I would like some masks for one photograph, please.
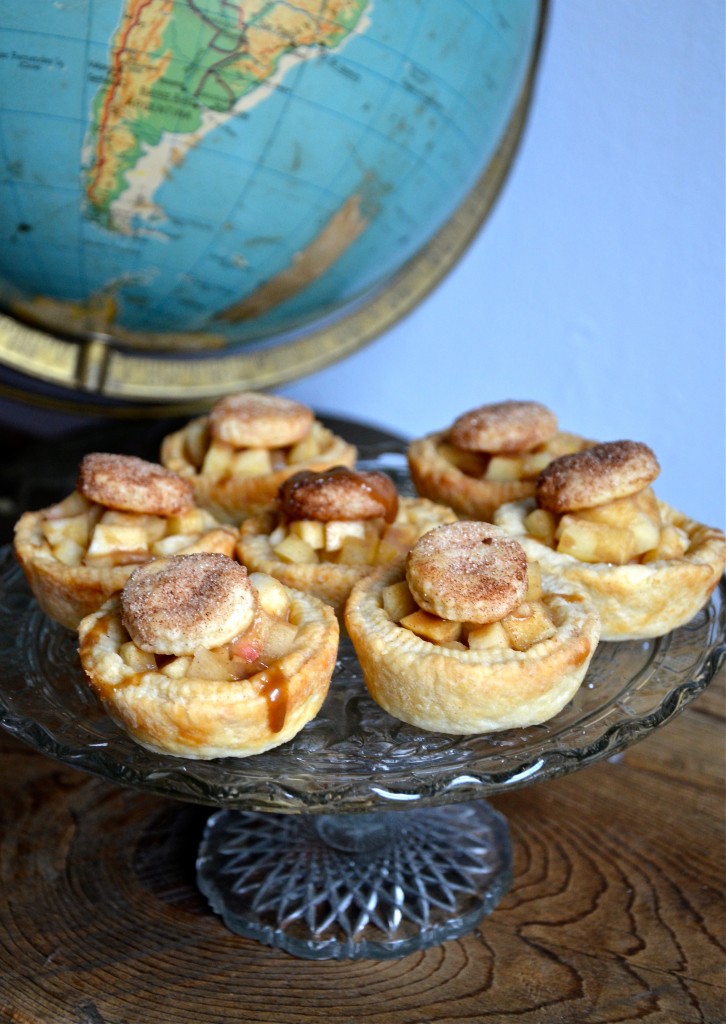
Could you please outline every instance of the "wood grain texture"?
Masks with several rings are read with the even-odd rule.
[[[304,962],[228,932],[195,887],[194,861],[207,810],[119,788],[48,759],[6,734],[0,735],[0,868],[3,894],[0,909],[0,1021],[9,1024],[219,1024],[225,1022],[308,1024],[440,1024],[515,1021],[525,1024],[618,1024],[637,1020],[653,1024],[722,1024],[726,1019],[726,925],[724,915],[724,702],[726,675],[723,671],[700,698],[671,723],[613,759],[572,775],[501,796],[491,801],[509,820],[515,857],[513,888],[474,934],[393,962]]]

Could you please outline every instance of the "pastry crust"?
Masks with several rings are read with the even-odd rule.
[[[517,453],[531,450],[549,440],[557,431],[557,420],[554,414],[539,402],[510,400],[502,402],[488,404],[469,411],[459,416],[454,422],[449,433],[453,444],[465,450],[492,453]]]
[[[544,600],[557,628],[555,634],[524,651],[508,649],[460,649],[433,645],[392,620],[383,607],[382,590],[404,578],[402,565],[385,567],[355,585],[346,607],[345,620],[371,696],[391,715],[426,730],[455,734],[483,733],[533,725],[553,717],[564,707],[582,683],[599,638],[599,620],[590,600],[574,586],[547,576],[543,577]]]
[[[201,472],[201,462],[209,437],[209,416],[203,416],[191,421],[182,428],[163,439],[160,458],[162,464],[191,482],[197,504],[210,510],[220,521],[237,524],[246,518],[274,508],[280,486],[292,475],[302,470],[321,471],[337,466],[354,467],[357,457],[356,448],[326,428],[318,421],[312,421],[315,439],[315,453],[299,461],[287,462],[291,449],[275,449],[276,458],[282,464],[273,470],[259,475],[218,477]]]
[[[626,440],[599,444],[580,452],[558,458],[548,465],[541,473],[536,483],[535,494],[540,507],[559,513],[595,507],[640,492],[656,479],[661,469],[652,450],[646,444]]]
[[[122,622],[119,596],[114,597],[99,610],[83,619],[79,628],[81,662],[92,687],[112,718],[142,746],[158,752],[198,759],[251,756],[289,741],[317,714],[327,694],[337,655],[339,627],[332,610],[311,596],[289,590],[289,621],[296,630],[287,652],[245,679],[174,678],[157,670],[137,671],[127,665],[118,651],[130,638]]]
[[[602,620],[602,640],[647,639],[663,635],[689,621],[705,604],[721,578],[726,564],[726,539],[722,531],[698,523],[659,500],[658,505],[663,525],[676,527],[688,536],[688,548],[681,557],[620,565],[605,563],[592,564],[579,561],[571,555],[554,550],[529,534],[524,521],[527,515],[537,507],[534,498],[501,506],[495,517],[496,523],[523,546],[529,557],[538,560],[545,571],[556,575],[589,592]]]
[[[136,567],[154,557],[152,551],[137,553],[125,564],[69,565],[57,559],[44,533],[44,524],[49,516],[63,517],[64,507],[75,508],[85,505],[85,515],[91,524],[106,510],[92,502],[85,501],[76,491],[63,502],[45,509],[24,513],[15,525],[14,550],[30,587],[39,605],[48,616],[74,631],[83,617],[95,610],[111,596],[121,590]],[[201,530],[187,533],[188,541],[184,543],[181,532],[175,549],[177,553],[214,552],[232,556],[239,535],[235,529],[217,524],[207,512],[202,514],[209,524]],[[145,522],[145,516],[139,513],[139,522]]]
[[[319,562],[311,564],[283,562],[274,552],[270,537],[280,522],[278,514],[271,512],[248,520],[241,525],[237,554],[239,559],[249,570],[268,573],[286,585],[314,595],[333,607],[340,617],[354,583],[374,571],[375,567],[367,564],[347,565],[334,562]],[[398,515],[390,530],[382,520],[378,521],[383,537],[395,537],[395,545],[399,550],[399,558],[403,559],[410,548],[422,534],[438,525],[456,521],[456,514],[450,509],[425,499],[404,497],[399,499]]]
[[[471,521],[457,523],[450,528],[440,527],[426,534],[408,554],[406,573],[411,594],[421,609],[450,620],[470,621],[482,624],[500,620],[523,602],[528,589],[528,571],[526,555],[520,545],[489,524]]]
[[[431,433],[412,442],[408,450],[408,461],[412,480],[418,493],[435,501],[448,505],[463,517],[491,521],[496,510],[502,504],[518,500],[534,493],[536,474],[532,478],[509,480],[488,480],[465,472],[447,457],[447,446],[450,442],[450,434],[448,430]],[[552,459],[558,454],[555,446],[565,435],[556,433],[553,438],[539,447],[538,452],[547,453],[552,449]],[[581,439],[582,448],[588,446],[591,442]]]

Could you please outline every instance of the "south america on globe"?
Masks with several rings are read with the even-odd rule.
[[[105,336],[129,348],[235,349],[302,329],[351,305],[387,281],[430,240],[458,207],[496,150],[527,76],[540,10],[537,0],[212,0],[58,0],[40,5],[0,0],[0,149],[2,153],[0,310],[63,337]]]

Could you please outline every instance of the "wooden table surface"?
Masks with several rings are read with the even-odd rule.
[[[605,1024],[640,1021],[650,1024],[723,1024],[726,1020],[726,926],[724,910],[724,808],[726,673],[723,668],[705,691],[674,720],[614,758],[573,774],[492,799],[509,822],[514,854],[513,887],[477,930],[458,940],[395,961],[303,961],[229,932],[194,884],[194,865],[198,842],[208,810],[119,787],[52,760],[0,730],[0,1023],[5,1024],[268,1024],[439,1024],[507,1021],[525,1024]]]
[[[536,1024],[644,1021],[652,1024],[726,1021],[724,889],[724,707],[726,672],[722,671],[703,694],[673,721],[606,763],[491,800],[509,821],[514,851],[514,880],[510,891],[478,930],[456,941],[394,961],[315,962],[299,960],[230,933],[195,887],[193,860],[207,810],[121,788],[51,760],[7,734],[0,734],[0,854],[3,894],[0,912],[0,1021],[15,1024],[215,1024],[222,1022],[420,1024],[515,1021]]]

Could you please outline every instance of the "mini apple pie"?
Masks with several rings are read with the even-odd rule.
[[[197,503],[213,512],[218,519],[237,524],[245,518],[274,508],[279,487],[286,478],[301,469],[322,470],[337,465],[354,466],[357,455],[356,449],[315,420],[312,409],[286,398],[251,392],[229,395],[217,402],[209,414],[191,421],[181,430],[167,436],[162,442],[161,463],[192,483]]]
[[[319,473],[302,471],[289,478],[280,488],[277,511],[251,518],[241,525],[237,556],[249,569],[266,572],[288,585],[313,594],[333,606],[339,615],[354,583],[380,565],[402,559],[420,536],[435,526],[457,520],[453,510],[421,498],[399,498],[393,482],[385,473],[353,471],[344,466]]]
[[[723,573],[726,562],[726,539],[722,531],[699,524],[657,499],[650,486],[661,469],[653,452],[645,444],[629,441],[607,442],[553,461],[540,475],[533,498],[505,505],[496,512],[496,523],[520,542],[530,556],[539,560],[544,569],[587,590],[600,613],[603,640],[645,639],[662,635],[690,620],[706,602]]]
[[[15,527],[14,550],[38,603],[48,615],[70,629],[76,629],[81,618],[98,608],[108,597],[121,589],[136,566],[153,558],[183,552],[208,551],[232,555],[238,535],[234,528],[220,525],[209,512],[194,506],[191,484],[163,467],[132,456],[101,453],[86,454],[80,465],[76,490],[57,504],[41,510],[23,513]]]
[[[538,473],[555,457],[579,450],[591,443],[578,436],[558,431],[556,416],[542,404],[530,401],[505,401],[482,406],[461,415],[448,430],[432,433],[411,443],[408,454],[411,476],[419,494],[448,505],[464,517],[490,521],[498,505],[532,495]]]
[[[192,758],[246,757],[280,745],[293,737],[316,715],[326,696],[337,656],[339,626],[332,610],[314,597],[288,589],[266,574],[248,574],[243,566],[224,555],[203,553],[159,559],[135,570],[123,590],[79,625],[81,662],[92,687],[113,719],[142,745],[154,751]]]
[[[537,562],[529,562],[522,547],[493,525],[470,521],[441,526],[424,535],[411,550],[406,562],[384,567],[355,585],[346,606],[345,621],[371,695],[387,712],[407,723],[428,730],[454,734],[482,733],[538,724],[556,715],[579,689],[599,639],[599,618],[586,593],[574,585],[540,573]]]

